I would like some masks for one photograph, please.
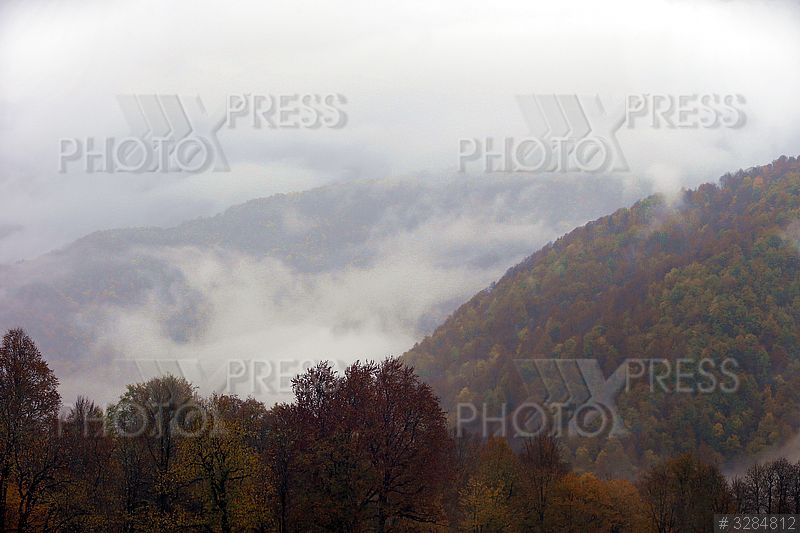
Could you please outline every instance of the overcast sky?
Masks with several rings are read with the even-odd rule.
[[[232,204],[272,193],[303,190],[335,180],[414,175],[452,175],[456,169],[459,138],[523,137],[530,132],[515,98],[519,94],[599,94],[611,109],[630,95],[738,94],[744,97],[745,124],[738,128],[654,129],[642,123],[617,135],[633,179],[650,180],[663,189],[696,184],[730,170],[765,163],[782,154],[797,155],[800,144],[800,34],[800,9],[791,2],[668,2],[664,1],[476,2],[268,2],[126,1],[6,1],[0,9],[0,263],[31,258],[94,230],[124,226],[167,225],[219,211]],[[257,129],[242,123],[217,135],[231,172],[179,173],[86,173],[77,167],[58,173],[59,139],[123,137],[131,133],[116,95],[176,95],[201,98],[209,121],[224,116],[227,95],[340,94],[348,122],[340,129]]]

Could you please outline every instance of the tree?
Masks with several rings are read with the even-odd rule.
[[[563,460],[563,451],[559,442],[554,436],[543,433],[525,441],[520,459],[522,464],[522,478],[529,503],[531,516],[530,517],[531,527],[540,532],[546,531],[546,518],[551,504],[555,486],[569,471],[569,465]]]
[[[677,510],[674,502],[676,495],[671,484],[672,480],[668,465],[664,462],[655,465],[643,474],[639,482],[639,489],[648,510],[653,527],[659,533],[669,533],[675,530],[676,514]]]
[[[513,515],[508,500],[508,496],[505,488],[499,485],[490,485],[487,481],[478,477],[474,477],[469,479],[465,487],[460,490],[460,504],[464,514],[461,524],[462,531],[467,531],[471,533],[506,533],[512,525]]]
[[[692,533],[705,531],[712,520],[714,513],[727,513],[735,510],[735,499],[726,480],[715,465],[704,463],[691,454],[684,454],[655,465],[644,474],[639,482],[640,492],[649,512],[653,527],[660,533]]]
[[[518,524],[515,524],[513,519],[517,510],[524,507],[526,503],[521,493],[520,470],[520,461],[503,437],[490,437],[484,445],[475,459],[477,463],[476,470],[460,491],[460,505],[463,516],[461,523],[463,528],[475,533],[505,532],[514,530]]]
[[[56,448],[57,428],[56,422],[61,402],[57,389],[58,381],[32,340],[20,329],[13,329],[4,335],[0,351],[0,532],[8,528],[9,510],[7,504],[9,484],[14,482],[19,500],[16,511],[16,530],[23,531],[28,529],[31,516],[36,506],[53,484],[55,473],[62,463]]]
[[[754,463],[747,470],[744,477],[734,479],[731,486],[737,505],[741,512],[752,513],[791,513],[800,508],[800,463],[790,464],[784,457],[765,463]]]
[[[553,503],[549,511],[551,530],[561,533],[576,533],[588,531],[600,531],[612,533],[625,531],[636,532],[645,530],[647,525],[641,499],[636,489],[630,482],[623,480],[602,481],[590,473],[579,474],[569,473],[560,480],[554,491]]]
[[[745,475],[744,484],[744,507],[746,512],[753,513],[758,513],[765,512],[769,505],[765,489],[767,473],[766,468],[761,464],[757,462],[748,468]]]
[[[119,469],[114,459],[115,443],[105,430],[105,420],[102,410],[93,402],[80,395],[64,420],[60,420],[60,454],[66,459],[66,467],[62,473],[63,483],[48,499],[51,503],[45,526],[45,530],[92,530],[104,527],[110,529],[115,522],[115,514],[120,494],[117,490]]]
[[[335,373],[329,364],[322,363],[308,370],[293,380],[296,403],[278,405],[270,412],[273,419],[267,439],[267,455],[271,462],[271,476],[277,501],[277,520],[280,531],[298,529],[307,530],[352,531],[367,527],[380,531],[412,529],[414,523],[438,523],[443,519],[444,495],[452,469],[448,467],[452,455],[445,417],[431,389],[418,378],[412,369],[395,358],[379,363],[354,363],[341,376]]]
[[[184,488],[177,477],[176,466],[177,447],[181,440],[191,434],[196,426],[196,418],[204,415],[197,401],[193,388],[185,379],[172,376],[164,376],[130,386],[117,403],[109,407],[109,417],[118,445],[118,460],[122,463],[124,491],[126,504],[126,527],[132,527],[138,522],[174,525],[183,520],[181,510],[175,508],[179,493]]]
[[[367,392],[367,402],[362,403],[368,415],[364,429],[369,461],[377,482],[374,490],[377,502],[377,531],[383,533],[388,524],[403,520],[414,522],[435,522],[441,518],[441,490],[447,486],[451,471],[448,466],[450,445],[445,416],[431,388],[420,380],[411,367],[405,365],[396,357],[384,361],[372,372],[374,376]],[[357,374],[358,365],[353,365],[347,377]]]
[[[372,475],[367,462],[363,436],[366,417],[366,394],[371,370],[359,367],[343,376],[337,374],[329,363],[322,362],[292,380],[296,403],[275,410],[281,418],[275,428],[277,436],[286,442],[273,442],[275,452],[286,461],[275,464],[282,469],[276,471],[280,484],[277,491],[280,498],[281,516],[285,516],[285,527],[304,530],[353,531],[363,526],[374,497],[366,480]]]
[[[205,414],[192,420],[191,435],[180,442],[178,451],[182,482],[189,484],[197,484],[201,497],[200,522],[213,531],[224,533],[252,528],[259,523],[258,516],[260,510],[255,503],[253,480],[257,472],[257,454],[245,442],[246,431],[236,419],[237,412],[243,403],[235,397],[215,395],[201,405]]]
[[[275,495],[273,512],[279,533],[287,533],[290,529],[290,525],[292,521],[293,497],[298,484],[297,480],[301,473],[299,467],[302,450],[302,442],[301,435],[304,429],[298,422],[296,410],[290,404],[278,404],[270,410],[269,415],[271,419],[270,428],[266,436],[265,450],[262,455],[263,461],[267,466],[267,479],[269,483],[271,492]]]

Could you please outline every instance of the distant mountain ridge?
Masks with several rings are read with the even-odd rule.
[[[347,331],[373,316],[408,325],[392,326],[395,339],[401,334],[411,339],[429,331],[470,294],[538,246],[569,229],[640,196],[643,191],[620,180],[562,176],[552,179],[508,176],[495,178],[399,179],[344,182],[300,193],[274,195],[235,206],[216,216],[190,221],[172,228],[134,228],[96,232],[34,260],[0,267],[0,328],[22,327],[32,335],[49,360],[60,362],[60,375],[89,372],[105,358],[172,355],[149,340],[139,340],[141,347],[128,348],[110,337],[108,320],[148,314],[173,349],[223,341],[226,334],[213,329],[221,310],[208,291],[225,292],[225,270],[229,269],[243,295],[257,295],[262,306],[276,306],[263,320],[295,316],[316,329]],[[409,300],[396,310],[382,291]],[[348,294],[341,287],[343,278],[364,295]],[[355,309],[356,316],[341,315],[332,306]],[[326,357],[323,347],[309,356]],[[402,269],[411,265],[419,268],[406,274]],[[210,263],[214,279],[206,280]],[[373,335],[382,335],[379,325],[374,327]],[[234,310],[224,318],[236,319]],[[368,306],[383,306],[376,312]]]

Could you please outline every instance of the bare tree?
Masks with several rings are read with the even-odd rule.
[[[564,477],[569,470],[569,465],[564,460],[560,442],[553,435],[542,434],[526,440],[520,457],[523,467],[523,481],[531,498],[530,505],[533,516],[534,527],[540,532],[546,531],[546,516],[549,509],[556,484]]]

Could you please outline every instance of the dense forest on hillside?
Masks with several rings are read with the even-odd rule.
[[[606,376],[630,359],[709,360],[717,371],[725,359],[734,360],[739,383],[735,395],[716,390],[710,393],[676,394],[674,390],[653,390],[647,380],[639,380],[616,399],[627,434],[606,439],[575,439],[567,443],[571,459],[586,469],[602,473],[608,470],[629,476],[660,458],[694,450],[713,462],[756,454],[796,433],[800,424],[800,336],[800,254],[800,161],[784,157],[770,164],[722,177],[719,185],[706,184],[672,198],[652,196],[575,230],[532,255],[456,311],[441,327],[403,356],[438,393],[451,417],[460,402],[488,406],[489,412],[499,413],[504,403],[511,411],[532,394],[520,376],[517,360],[537,358],[586,358],[598,360]]]
[[[783,513],[800,511],[800,465],[781,460],[752,466],[743,477],[727,481],[716,467],[689,453],[666,459],[641,474],[635,481],[600,477],[574,467],[565,461],[562,444],[550,434],[528,439],[517,453],[504,438],[455,437],[448,431],[444,414],[430,388],[400,359],[352,364],[342,376],[324,362],[293,379],[294,401],[269,408],[255,400],[222,395],[201,398],[186,380],[169,375],[129,386],[116,403],[103,409],[84,397],[62,411],[57,379],[33,342],[21,329],[6,333],[0,347],[0,531],[129,532],[213,531],[292,532],[527,532],[690,533],[710,530],[714,512]]]

